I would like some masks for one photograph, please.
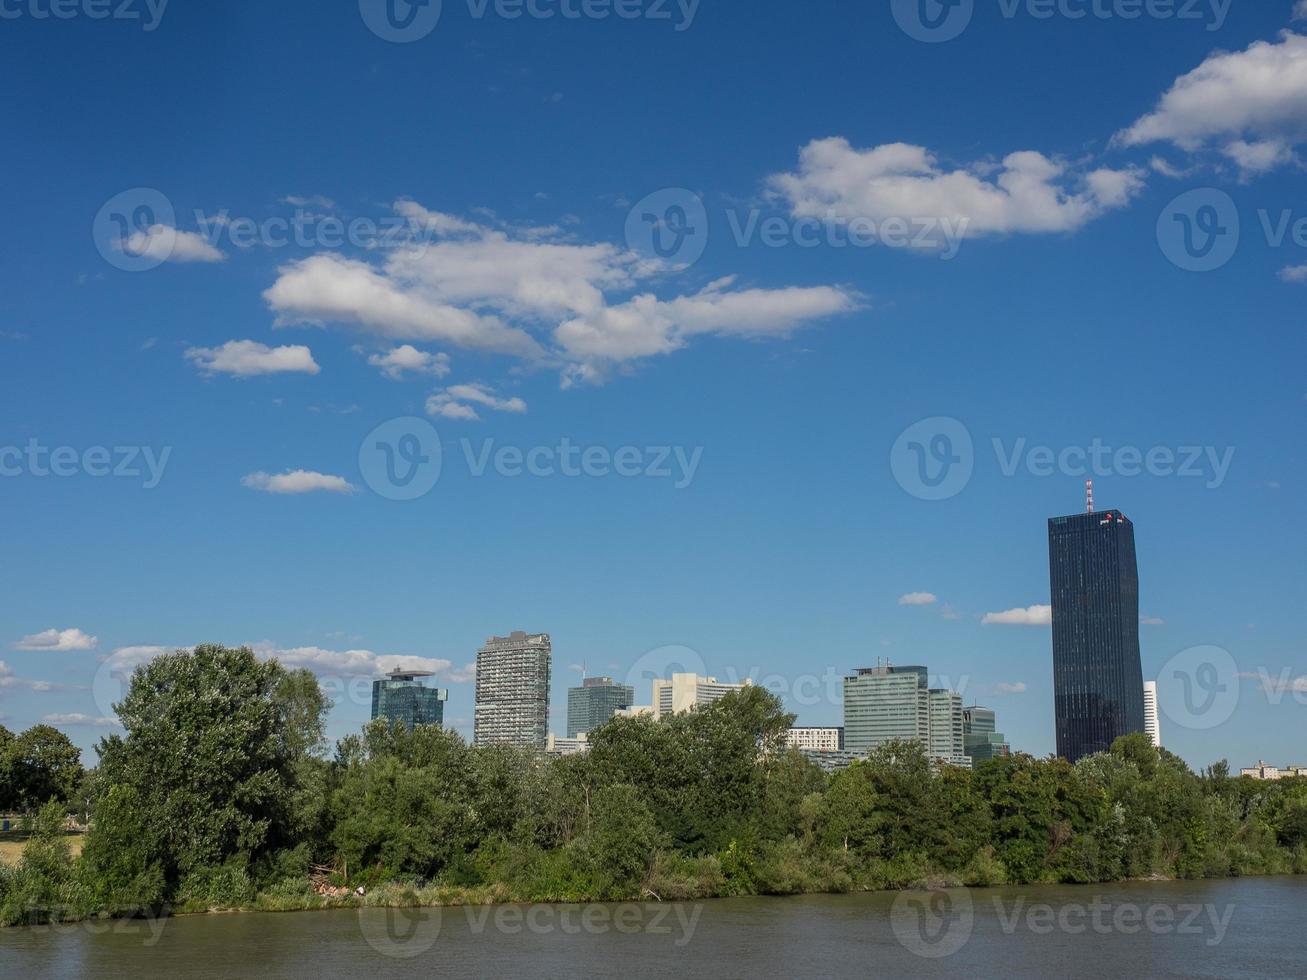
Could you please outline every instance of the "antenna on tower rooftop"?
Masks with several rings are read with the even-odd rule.
[[[1093,480],[1086,480],[1086,498],[1087,514],[1094,514],[1093,485]]]

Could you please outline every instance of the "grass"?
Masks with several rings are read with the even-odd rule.
[[[27,835],[17,831],[0,833],[0,864],[16,865],[27,840]],[[72,856],[77,857],[82,850],[84,834],[77,832],[68,832],[65,837],[68,837]]]

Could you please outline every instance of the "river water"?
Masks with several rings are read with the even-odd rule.
[[[474,909],[329,911],[277,914],[236,914],[0,930],[0,979],[90,977],[118,980],[175,980],[182,977],[387,978],[437,977],[502,978],[675,977],[764,980],[798,977],[917,977],[1024,978],[1304,978],[1307,973],[1307,878],[1268,878],[1069,887],[1047,886],[893,894],[730,899],[699,903],[637,903],[589,906],[508,906]]]

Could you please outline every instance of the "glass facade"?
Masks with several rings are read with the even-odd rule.
[[[506,744],[545,752],[547,744],[552,648],[549,635],[515,631],[506,637],[490,637],[477,654],[474,718],[474,744],[479,745]]]
[[[424,687],[420,679],[431,675],[426,673],[396,671],[387,677],[373,682],[371,716],[373,720],[384,717],[393,721],[401,721],[411,729],[418,725],[443,725],[444,702],[449,698],[447,690]]]
[[[855,675],[843,679],[845,749],[856,754],[864,753],[891,739],[916,739],[924,745],[929,745],[928,679],[926,667],[908,666],[903,667],[886,666],[858,669]]]
[[[572,739],[581,734],[587,733],[599,727],[614,716],[618,710],[629,707],[634,703],[633,687],[615,683],[610,677],[585,678],[581,687],[568,689],[567,738]]]
[[[1010,755],[1010,747],[1006,741],[1004,735],[996,731],[996,719],[994,710],[978,706],[963,708],[964,752],[975,762],[985,761]]]
[[[1119,735],[1145,731],[1143,685],[1139,643],[1139,593],[1133,525],[1119,510],[1052,518],[1048,522],[1057,754],[1073,762],[1088,754],[1106,751]]]

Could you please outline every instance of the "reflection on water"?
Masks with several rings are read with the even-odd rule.
[[[1065,887],[1039,887],[844,896],[733,899],[702,903],[633,903],[587,906],[513,906],[434,910],[379,910],[192,916],[168,920],[101,923],[0,931],[0,977],[33,980],[86,976],[116,980],[189,977],[412,978],[417,973],[446,977],[682,977],[734,978],[834,976],[905,978],[945,976],[1039,978],[1058,976],[1216,978],[1306,977],[1307,957],[1299,932],[1307,918],[1307,879],[1278,878]]]

